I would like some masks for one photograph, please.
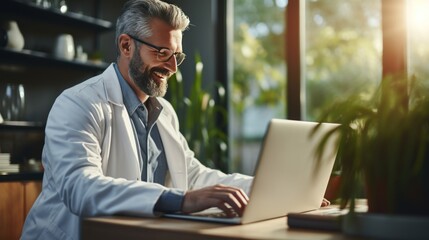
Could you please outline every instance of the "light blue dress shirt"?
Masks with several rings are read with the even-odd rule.
[[[134,132],[137,137],[140,148],[140,154],[139,152],[141,171],[142,169],[142,181],[152,182],[164,185],[166,176],[168,169],[164,148],[161,139],[156,122],[163,108],[156,98],[149,97],[149,98],[145,104],[140,101],[132,89],[122,76],[116,64],[113,64],[120,83],[124,104],[131,119],[132,124],[134,128]],[[155,211],[164,212],[173,212],[180,211],[184,196],[184,192],[176,189],[171,189],[163,192],[155,207]]]

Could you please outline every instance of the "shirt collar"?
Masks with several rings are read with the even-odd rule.
[[[144,105],[139,99],[131,87],[126,80],[125,80],[120,72],[116,63],[113,63],[114,68],[120,83],[124,104],[126,108],[129,115],[131,116],[140,106]],[[149,114],[155,117],[154,121],[158,117],[163,108],[161,104],[159,102],[155,97],[149,97],[147,101],[148,101],[147,106],[149,106],[148,111],[154,114]]]

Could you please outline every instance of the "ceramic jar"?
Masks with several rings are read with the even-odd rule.
[[[57,37],[54,48],[54,52],[53,53],[55,57],[64,59],[69,60],[73,60],[75,55],[75,50],[74,41],[72,35],[68,34],[62,34]]]
[[[3,23],[3,28],[6,33],[6,35],[2,36],[3,42],[6,42],[5,47],[11,49],[21,51],[24,47],[24,42],[25,44],[24,38],[22,34],[16,21],[10,20],[12,21],[7,21]]]

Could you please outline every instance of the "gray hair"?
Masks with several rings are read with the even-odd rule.
[[[116,25],[116,33],[115,40],[118,56],[120,54],[118,46],[119,35],[124,34],[131,34],[131,35],[143,38],[148,37],[152,35],[152,30],[149,25],[151,19],[156,18],[163,20],[173,28],[177,30],[185,31],[188,27],[190,20],[180,8],[174,5],[158,0],[131,0],[126,2],[118,19]]]

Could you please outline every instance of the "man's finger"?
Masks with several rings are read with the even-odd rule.
[[[248,202],[248,198],[246,194],[241,189],[233,187],[224,186],[219,184],[214,186],[203,188],[201,189],[188,191],[185,195],[185,198],[182,207],[182,211],[186,213],[190,213],[203,210],[212,207],[217,207],[225,212],[228,216],[233,217],[238,215],[241,216]]]

